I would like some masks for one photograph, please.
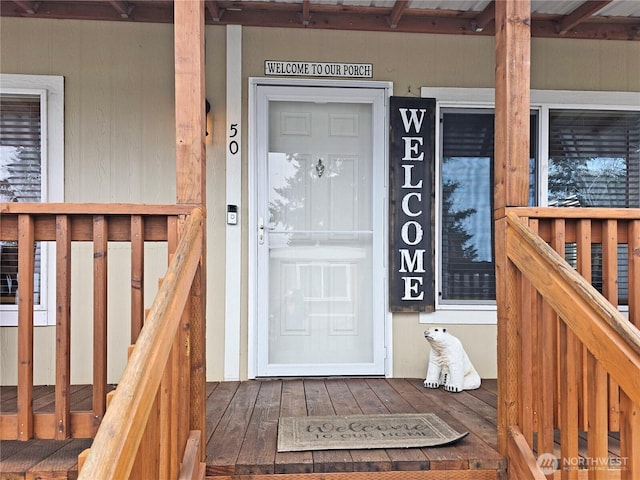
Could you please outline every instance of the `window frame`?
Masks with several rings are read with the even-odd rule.
[[[549,110],[589,110],[640,111],[640,92],[579,91],[563,90],[530,90],[530,109],[537,112],[538,152],[536,201],[539,206],[547,206],[548,186],[549,144]],[[436,276],[435,280],[436,298],[436,313],[420,314],[420,322],[425,323],[456,324],[497,324],[495,301],[485,301],[478,303],[467,301],[456,303],[449,300],[443,304],[436,292],[440,291],[442,279],[441,222],[442,194],[441,187],[442,135],[440,122],[436,122],[435,171],[435,254]],[[442,109],[450,110],[495,109],[495,88],[421,87],[421,97],[436,98],[436,118],[441,118]],[[472,317],[463,313],[469,311],[479,312]]]
[[[0,74],[0,94],[15,94],[41,96],[41,157],[42,183],[41,202],[64,202],[64,77],[51,75],[9,74]],[[55,306],[55,268],[51,266],[55,258],[55,242],[42,242],[41,271],[41,300],[39,305],[34,306],[34,326],[52,326],[56,325]],[[18,322],[17,306],[3,304],[0,308],[0,327],[17,326]]]

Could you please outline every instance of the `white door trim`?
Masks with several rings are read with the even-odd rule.
[[[241,336],[241,304],[242,282],[241,274],[242,248],[242,218],[240,217],[242,197],[242,153],[241,149],[242,105],[241,71],[242,67],[241,57],[242,49],[242,27],[238,25],[227,25],[226,75],[226,205],[235,205],[237,209],[237,224],[226,224],[225,312],[224,380],[240,380]]]
[[[258,148],[261,142],[266,142],[266,138],[259,138],[260,132],[257,115],[257,88],[264,85],[318,87],[380,89],[384,97],[382,111],[374,112],[374,120],[382,116],[383,125],[388,125],[388,98],[392,93],[392,86],[390,82],[313,79],[291,79],[249,78],[249,157],[248,192],[249,207],[248,238],[249,242],[248,267],[248,378],[256,378],[258,370],[258,246],[257,242],[258,206]],[[379,198],[375,208],[381,208],[384,213],[382,229],[384,233],[378,241],[382,242],[382,250],[385,256],[388,248],[386,225],[387,221],[388,157],[388,139],[385,135],[381,152],[376,151],[384,160],[382,188],[384,192]],[[385,374],[391,373],[390,353],[391,339],[391,316],[383,312],[385,321],[383,331],[386,356],[384,366]],[[387,294],[386,275],[387,261],[383,264],[385,281],[381,292],[372,292],[385,298],[384,307],[387,312]]]

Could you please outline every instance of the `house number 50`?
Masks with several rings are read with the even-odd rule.
[[[237,141],[235,140],[230,140],[229,145],[229,152],[233,155],[237,154],[239,149],[239,145]],[[230,133],[229,138],[232,139],[237,136],[238,132],[238,128],[237,124],[231,124],[230,127]]]

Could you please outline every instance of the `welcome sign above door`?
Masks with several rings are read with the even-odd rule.
[[[264,68],[265,75],[270,76],[300,76],[356,78],[372,78],[373,74],[373,64],[357,63],[325,62],[289,61],[266,60]]]
[[[417,312],[433,311],[435,306],[434,277],[433,216],[432,211],[434,163],[435,109],[435,99],[408,97],[390,97],[390,194],[389,217],[390,221],[389,298],[390,311]]]

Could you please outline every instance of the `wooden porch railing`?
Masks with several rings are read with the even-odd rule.
[[[637,480],[640,476],[640,332],[637,328],[640,324],[640,210],[629,209],[511,208],[507,210],[507,255],[511,263],[507,276],[507,296],[511,313],[507,338],[502,339],[502,348],[508,348],[509,374],[500,380],[499,400],[505,411],[515,407],[516,424],[509,425],[508,453],[512,477],[520,480],[545,478],[541,471],[549,478],[576,479],[580,478]],[[619,432],[619,447],[609,444],[610,432]],[[620,300],[627,304],[628,318],[617,308]]]
[[[137,341],[132,351],[130,359],[111,401],[85,462],[81,460],[79,479],[102,480],[167,478],[204,479],[205,465],[200,462],[202,431],[189,431],[190,408],[190,345],[189,326],[192,306],[188,300],[200,265],[203,242],[203,217],[200,210],[194,210]]]
[[[101,422],[106,408],[107,378],[107,350],[108,260],[109,242],[125,242],[131,245],[131,343],[135,343],[142,328],[144,316],[144,274],[145,242],[167,242],[169,255],[176,250],[181,219],[188,216],[196,218],[202,216],[199,212],[193,217],[191,205],[72,204],[2,203],[0,207],[0,242],[17,242],[20,285],[18,291],[18,327],[17,412],[0,414],[0,439],[60,438],[92,438]],[[34,383],[33,314],[34,242],[55,242],[55,259],[50,259],[49,268],[56,268],[55,387],[55,413],[34,412],[32,404]],[[93,278],[93,297],[86,300],[93,306],[93,390],[91,411],[71,411],[70,365],[71,311],[71,245],[82,242],[93,244],[93,271],[83,278]]]

